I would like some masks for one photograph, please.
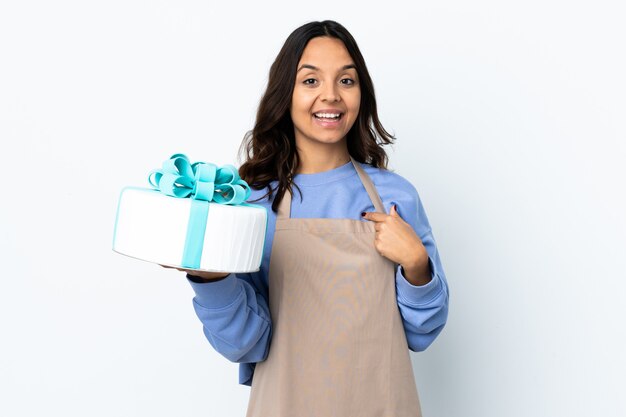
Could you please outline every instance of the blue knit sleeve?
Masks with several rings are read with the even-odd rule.
[[[197,283],[187,278],[195,293],[193,300],[193,306],[196,314],[202,323],[205,336],[214,349],[232,362],[240,363],[240,384],[251,385],[251,379],[255,363],[266,359],[268,354],[272,330],[267,291],[261,270],[253,273],[247,273],[231,274],[219,281],[204,283]]]
[[[424,351],[442,331],[447,321],[449,298],[449,289],[435,240],[425,211],[417,191],[407,180],[403,186],[404,192],[397,195],[396,201],[398,214],[413,228],[422,241],[428,254],[428,260],[432,279],[426,285],[416,286],[407,281],[403,273],[401,265],[396,266],[396,285],[397,301],[402,318],[409,348],[413,351]]]

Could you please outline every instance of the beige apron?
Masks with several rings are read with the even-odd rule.
[[[344,218],[290,218],[291,194],[287,191],[278,209],[269,269],[269,300],[273,332],[268,358],[256,364],[252,382],[247,417],[421,417],[421,409],[409,355],[408,345],[396,299],[395,282],[396,264],[378,253],[374,245],[375,233],[374,222]],[[377,212],[385,213],[384,207],[372,181],[357,161],[350,158]]]

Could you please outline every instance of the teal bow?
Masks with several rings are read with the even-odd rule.
[[[211,201],[221,204],[239,205],[247,200],[251,192],[249,185],[240,178],[237,168],[229,164],[219,167],[213,163],[197,162],[192,164],[187,156],[183,154],[175,154],[163,163],[161,168],[150,172],[148,180],[150,184],[164,194],[179,198],[191,198],[195,200]]]
[[[178,198],[191,198],[191,206],[184,249],[181,264],[187,268],[196,269],[200,267],[210,202],[221,204],[253,206],[245,203],[251,193],[249,185],[240,178],[238,171],[233,165],[226,165],[219,167],[213,163],[197,162],[191,164],[189,158],[183,154],[175,154],[163,163],[161,169],[151,171],[148,178],[149,183],[160,192],[166,195]],[[220,236],[214,236],[215,240]]]

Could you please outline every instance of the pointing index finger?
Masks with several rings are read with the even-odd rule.
[[[384,213],[374,212],[363,212],[366,214],[362,217],[365,219],[377,222],[380,221],[384,221],[388,215]]]

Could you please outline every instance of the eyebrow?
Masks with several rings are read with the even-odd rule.
[[[319,70],[319,68],[309,64],[304,64],[296,71],[298,72],[303,69],[307,68],[308,69],[315,70]],[[344,65],[341,69],[342,71],[345,70],[353,68],[356,69],[356,66],[353,64],[347,64],[349,65]]]

